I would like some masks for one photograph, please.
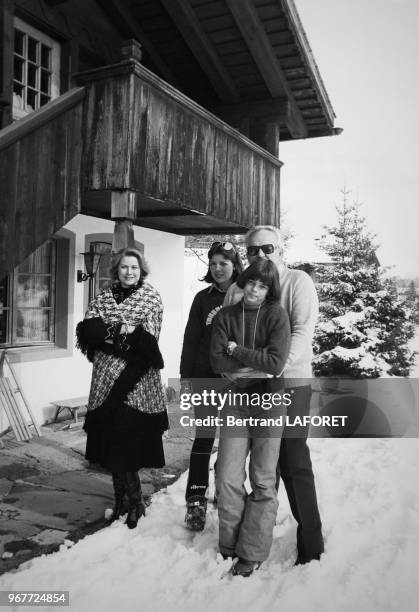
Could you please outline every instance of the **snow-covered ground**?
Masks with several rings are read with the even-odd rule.
[[[412,612],[418,610],[419,584],[417,564],[419,551],[419,439],[311,439],[310,444],[325,538],[325,552],[320,561],[295,568],[295,523],[291,517],[284,489],[280,489],[280,504],[270,557],[252,577],[246,579],[227,575],[230,564],[217,553],[217,512],[210,506],[206,528],[202,535],[190,533],[184,529],[184,496],[186,473],[173,485],[155,495],[145,519],[141,519],[136,530],[130,531],[121,521],[57,553],[32,560],[15,572],[0,576],[0,590],[69,590],[71,612],[160,612],[168,610],[172,612],[262,612],[279,609],[289,612]],[[412,347],[419,352],[419,333],[412,342]],[[419,377],[419,358],[411,377]]]
[[[410,345],[413,350],[417,351],[418,355],[416,357],[416,362],[414,367],[411,373],[411,378],[419,378],[419,327],[418,325],[415,337],[411,340]]]
[[[201,612],[212,611],[263,612],[277,609],[289,612],[362,612],[386,611],[411,612],[418,610],[419,592],[418,568],[419,534],[419,439],[318,439],[310,441],[324,530],[326,551],[320,561],[295,568],[295,525],[290,516],[284,488],[280,489],[280,504],[270,557],[251,578],[225,576],[230,564],[217,554],[217,513],[210,507],[207,527],[202,535],[186,532],[183,521],[186,473],[172,486],[154,496],[152,505],[135,530],[129,531],[121,521],[84,539],[72,547],[28,562],[17,572],[0,576],[0,590],[70,590],[70,610],[83,612],[140,611]]]

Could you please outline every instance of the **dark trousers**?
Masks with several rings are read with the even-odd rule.
[[[195,433],[195,439],[191,451],[188,479],[185,496],[186,501],[193,496],[205,496],[209,482],[209,471],[210,459],[216,435],[217,427],[207,426],[209,427],[197,427]],[[228,381],[219,377],[215,378],[214,375],[205,378],[196,378],[192,379],[193,392],[202,394],[206,389],[209,393],[213,390],[216,392],[221,392],[228,388]],[[208,416],[216,417],[220,415],[216,405],[201,407],[194,407],[194,414],[196,418],[204,418]]]
[[[285,427],[281,443],[279,460],[277,468],[277,489],[279,485],[279,478],[283,479],[292,513],[297,523],[297,545],[298,555],[309,559],[321,554],[324,550],[324,546],[312,467],[309,448],[307,444],[308,426],[303,431],[302,428]],[[288,415],[291,417],[308,415],[310,410],[311,386],[293,387],[292,400],[292,405],[288,407]]]
[[[213,448],[216,432],[215,428],[212,437],[201,437],[197,436],[194,441],[191,451],[189,473],[185,497],[187,501],[191,497],[196,495],[205,496],[209,481],[209,468],[211,453]]]

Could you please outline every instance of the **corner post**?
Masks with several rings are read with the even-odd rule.
[[[117,252],[121,249],[134,246],[134,240],[133,221],[136,216],[136,195],[134,191],[126,190],[122,191],[111,191],[111,219],[115,221],[115,224],[113,236],[112,251]]]

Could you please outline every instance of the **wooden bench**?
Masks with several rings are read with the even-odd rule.
[[[51,401],[52,404],[56,406],[56,409],[54,417],[53,422],[57,422],[58,417],[61,412],[66,409],[69,410],[76,423],[78,423],[78,411],[82,408],[86,407],[88,401],[88,397],[76,397],[78,398],[73,398],[61,400]]]

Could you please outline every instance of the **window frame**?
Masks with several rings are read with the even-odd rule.
[[[94,278],[89,279],[89,302],[99,294],[103,290],[99,286],[99,266],[97,272]],[[110,248],[109,255],[112,256],[112,241],[108,241],[104,239],[103,240],[99,239],[92,239],[89,244],[89,250],[95,251],[96,245],[108,245]]]
[[[51,261],[50,272],[37,274],[35,273],[19,272],[19,265],[6,277],[7,286],[8,304],[4,309],[8,311],[9,315],[7,319],[6,330],[6,341],[0,344],[0,350],[9,349],[19,349],[35,347],[56,347],[56,289],[57,285],[56,280],[56,276],[58,251],[58,242],[52,239],[44,242],[42,246],[47,243],[51,243]],[[50,315],[48,329],[49,340],[41,340],[16,342],[17,318],[18,318],[17,311],[23,307],[17,305],[17,299],[18,278],[20,274],[25,275],[34,276],[38,275],[50,277],[50,283],[49,290],[51,299],[49,307],[24,307],[22,309],[49,311]]]
[[[49,101],[51,101],[60,95],[60,75],[61,53],[61,47],[60,42],[16,16],[14,18],[14,27],[13,31],[18,30],[42,44],[51,48],[50,87],[50,92]],[[23,108],[15,103],[15,95],[13,92],[12,116],[13,120],[17,120],[42,107],[41,103],[35,108],[28,109],[25,100],[23,103]],[[23,81],[19,81],[15,78],[14,63],[15,59],[23,56],[17,55],[13,44],[13,90],[15,82],[22,83],[24,88],[28,89],[27,70],[28,59],[24,58],[25,75]],[[30,88],[36,90],[40,96],[42,91],[37,88]]]
[[[113,245],[113,233],[93,233],[85,235],[85,251],[90,251],[90,245],[96,243],[104,243]],[[85,284],[84,299],[84,310],[86,311],[91,300],[94,292],[92,288],[92,280],[88,280],[90,281]],[[138,250],[144,256],[145,247],[143,243],[138,241],[139,240],[134,240],[134,248]],[[113,249],[111,252],[114,253]]]

